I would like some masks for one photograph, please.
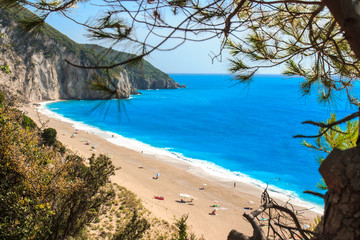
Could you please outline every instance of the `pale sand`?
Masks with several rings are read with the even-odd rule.
[[[242,216],[245,207],[257,208],[260,202],[261,190],[252,185],[238,182],[235,189],[232,182],[207,177],[186,163],[160,161],[158,156],[148,155],[115,145],[93,134],[80,130],[74,139],[70,137],[75,131],[74,127],[69,123],[40,114],[40,119],[44,122],[48,121],[46,125],[57,130],[57,138],[66,146],[83,157],[88,157],[95,152],[90,150],[92,145],[96,144],[96,153],[110,154],[115,167],[120,168],[112,178],[113,182],[125,187],[136,194],[141,199],[144,206],[159,218],[173,223],[175,218],[180,218],[184,213],[189,215],[187,223],[191,226],[190,230],[198,236],[203,236],[208,240],[217,240],[226,239],[229,232],[234,229],[252,236],[252,229],[250,225]],[[21,109],[40,126],[38,115],[34,106]],[[188,203],[180,203],[179,193],[186,193],[196,197],[192,205]],[[307,210],[304,214],[310,220],[305,223],[311,224],[315,216],[319,214]],[[221,206],[216,215],[210,215],[213,203]],[[154,200],[155,195],[163,196],[165,200]],[[153,179],[157,172],[161,173],[159,179]],[[84,139],[91,141],[90,145],[85,145]],[[207,184],[204,190],[200,190],[204,182]]]

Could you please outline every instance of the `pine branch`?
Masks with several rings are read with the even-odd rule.
[[[322,128],[326,128],[322,132],[317,135],[310,136],[306,135],[297,135],[293,137],[295,138],[315,138],[320,137],[326,133],[327,131],[332,130],[343,134],[347,134],[343,132],[333,128],[333,127],[345,122],[347,122],[355,118],[360,116],[360,111],[347,116],[344,118],[340,120],[327,124],[320,122],[310,121],[312,120],[302,122],[302,124],[308,124],[317,126]]]
[[[310,194],[321,198],[325,199],[325,195],[320,193],[308,190],[304,191],[303,192],[303,193]]]

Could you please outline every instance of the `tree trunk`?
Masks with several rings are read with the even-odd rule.
[[[351,149],[345,150],[334,149],[323,162],[319,170],[325,181],[328,187],[328,191],[326,194],[324,215],[322,220],[317,229],[318,233],[317,239],[322,240],[328,239],[337,240],[360,240],[360,148],[356,147]]]
[[[324,215],[318,229],[318,239],[333,239],[360,240],[360,148],[358,147],[343,151],[336,149],[333,150],[322,164],[319,170],[325,181],[328,187],[328,191],[326,194]],[[330,11],[344,32],[347,40],[356,56],[360,59],[360,2],[357,0],[321,0]]]
[[[349,43],[353,51],[360,60],[360,40],[359,42],[360,36],[360,2],[357,0],[322,0],[322,1],[330,11],[338,23],[341,27],[341,28],[345,33],[345,37]]]

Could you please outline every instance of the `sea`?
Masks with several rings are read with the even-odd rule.
[[[322,192],[315,187],[321,178],[318,171],[319,165],[315,159],[321,153],[306,147],[301,144],[304,139],[292,137],[299,134],[306,135],[318,135],[318,127],[301,124],[304,120],[324,121],[330,117],[330,113],[336,113],[339,119],[354,111],[339,94],[336,100],[329,104],[318,103],[317,98],[318,89],[314,90],[310,96],[303,96],[300,90],[301,78],[278,75],[256,75],[250,84],[240,84],[229,74],[169,74],[175,81],[186,85],[186,88],[172,89],[140,90],[142,94],[123,100],[100,100],[62,101],[43,104],[42,111],[54,114],[58,117],[72,122],[76,128],[93,131],[116,144],[147,153],[160,154],[199,167],[210,175],[231,181],[247,182],[263,189],[268,187],[270,195],[280,196],[285,200],[291,199],[299,204],[321,212],[323,205],[323,199],[302,192],[308,190]],[[313,143],[314,139],[305,139]]]

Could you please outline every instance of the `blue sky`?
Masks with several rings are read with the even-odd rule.
[[[210,74],[217,73],[228,73],[229,63],[227,59],[230,56],[225,52],[223,55],[222,62],[215,60],[213,63],[209,55],[213,52],[218,53],[220,44],[220,40],[216,39],[204,42],[187,42],[175,50],[169,51],[162,51],[153,52],[150,56],[146,58],[154,66],[167,73],[206,73]],[[96,42],[92,41],[86,37],[86,32],[84,28],[61,16],[53,14],[47,19],[47,23],[49,24],[78,43],[95,43],[104,46],[109,46],[109,43],[103,42]],[[71,16],[80,19],[85,20],[89,17],[87,16],[96,14],[98,8],[88,4],[80,6],[78,9],[71,10]],[[259,71],[259,73],[279,74],[282,71],[278,68]],[[119,46],[114,48],[121,51],[126,51],[126,46]],[[144,30],[137,29],[137,34],[141,35],[145,34]]]

